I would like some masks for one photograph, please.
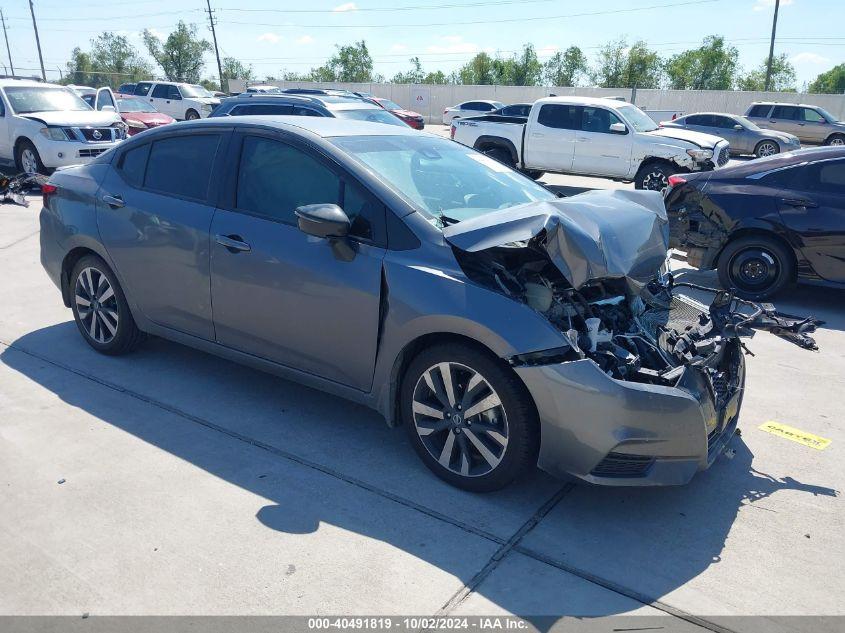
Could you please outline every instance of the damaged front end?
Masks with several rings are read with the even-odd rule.
[[[652,192],[590,192],[564,200],[529,204],[475,218],[443,229],[467,277],[540,313],[561,332],[566,344],[557,349],[521,354],[509,360],[534,395],[544,423],[540,467],[574,473],[589,480],[606,483],[652,476],[650,483],[683,483],[697,469],[706,468],[727,443],[735,427],[744,380],[743,339],[761,328],[808,349],[817,349],[810,334],[820,322],[813,319],[799,319],[777,313],[771,305],[746,302],[728,292],[675,282],[671,274],[660,274],[668,249],[668,224],[660,195]],[[684,286],[714,295],[709,306],[677,291]],[[686,467],[653,472],[660,459],[687,463]],[[581,416],[604,418],[586,429],[583,420],[572,419],[575,412]],[[580,443],[579,453],[562,445],[568,442]],[[558,431],[549,438],[548,423]],[[581,398],[593,398],[594,406]]]

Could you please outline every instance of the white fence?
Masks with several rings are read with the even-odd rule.
[[[792,103],[806,103],[820,106],[841,120],[845,118],[845,95],[778,92],[668,90],[644,89],[636,90],[624,89],[521,86],[393,84],[389,83],[339,83],[269,82],[282,88],[338,88],[369,93],[392,100],[401,106],[421,113],[430,122],[440,122],[443,109],[463,101],[478,99],[492,99],[507,103],[532,102],[536,99],[554,94],[561,96],[623,97],[646,110],[659,110],[685,112],[711,111],[744,114],[749,104],[755,101],[778,101]],[[244,80],[232,79],[229,83],[231,91],[238,92],[245,90]]]

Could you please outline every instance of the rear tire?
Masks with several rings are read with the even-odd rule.
[[[438,345],[424,350],[411,362],[403,377],[400,393],[400,410],[405,427],[413,447],[426,466],[437,476],[456,487],[475,492],[486,492],[502,488],[536,465],[539,448],[539,423],[533,402],[524,385],[509,367],[489,353],[464,343]]]
[[[751,300],[759,300],[772,296],[790,284],[794,278],[795,270],[792,254],[778,241],[770,237],[753,235],[730,241],[719,257],[718,274],[721,284],[726,288],[735,288],[739,296]]]
[[[845,134],[833,134],[825,141],[825,145],[837,146],[841,146],[845,145]]]
[[[510,152],[501,147],[494,147],[483,152],[483,153],[499,162],[512,168],[515,166]]]
[[[545,172],[533,170],[520,170],[522,174],[534,180],[539,180],[543,176]]]
[[[636,175],[634,181],[636,189],[663,192],[668,186],[668,177],[677,173],[681,170],[669,163],[661,161],[652,161],[642,165]]]
[[[113,272],[101,258],[95,255],[86,255],[75,264],[70,276],[70,301],[75,321],[79,330],[86,342],[98,352],[108,355],[124,355],[136,349],[144,339],[144,335],[138,328],[133,318],[124,294]]]
[[[767,139],[758,143],[754,151],[755,156],[759,158],[775,155],[780,153],[780,147],[778,143],[772,140]]]

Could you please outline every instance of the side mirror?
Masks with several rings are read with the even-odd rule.
[[[300,206],[295,209],[295,213],[298,219],[298,226],[301,231],[309,235],[322,238],[343,238],[347,236],[351,227],[351,223],[346,213],[338,205],[322,203]]]
[[[735,124],[733,127],[733,129],[737,131],[741,131],[743,130],[743,126],[739,124]]]
[[[628,132],[627,128],[621,121],[616,123],[612,123],[609,127],[610,133],[617,134],[627,134]]]

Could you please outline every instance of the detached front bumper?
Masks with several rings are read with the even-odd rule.
[[[514,369],[525,383],[537,406],[541,424],[541,445],[538,467],[554,475],[570,474],[595,484],[625,486],[676,485],[687,483],[697,471],[707,469],[724,449],[736,429],[745,376],[744,359],[737,344],[733,344],[730,353],[735,378],[731,389],[712,385],[706,375],[696,368],[687,367],[677,386],[669,387],[616,380],[604,374],[598,366],[588,359],[543,366],[519,367]]]

